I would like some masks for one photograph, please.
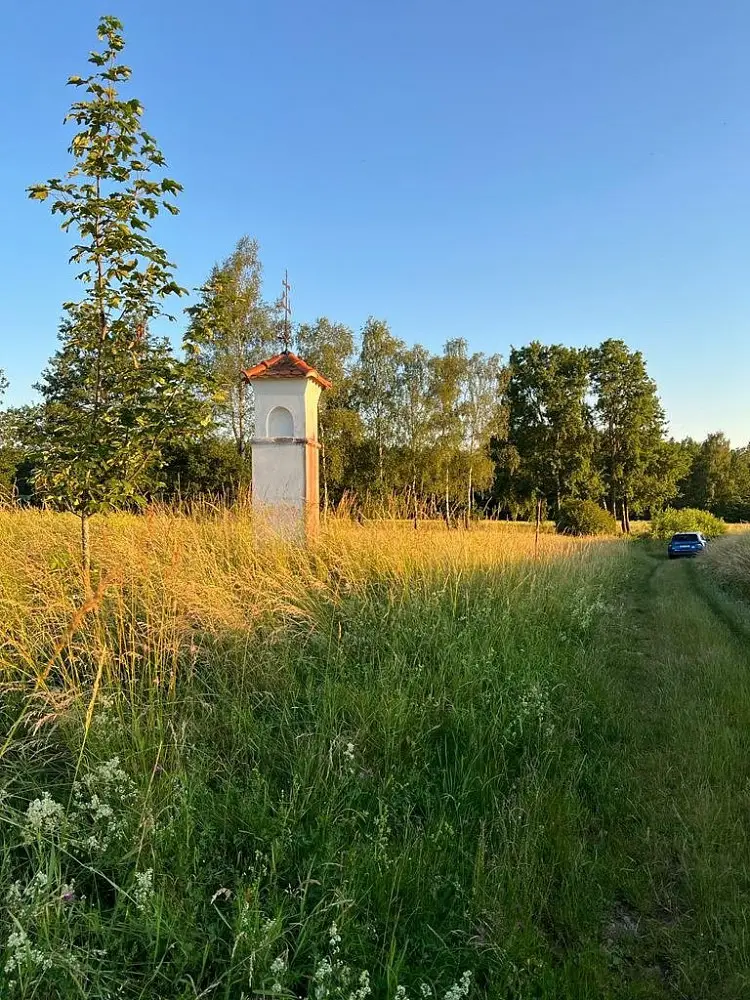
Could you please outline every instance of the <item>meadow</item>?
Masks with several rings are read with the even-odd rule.
[[[642,706],[645,651],[652,639],[642,598],[666,563],[644,542],[573,540],[494,523],[461,532],[330,520],[310,550],[284,546],[259,535],[246,513],[226,511],[187,517],[163,510],[93,519],[94,594],[85,594],[77,566],[77,521],[62,514],[0,511],[0,655],[2,659],[0,782],[1,998],[250,998],[574,998],[744,995],[750,958],[741,930],[741,884],[726,871],[746,879],[747,848],[737,842],[736,784],[750,779],[744,745],[733,729],[720,764],[732,764],[732,809],[721,851],[701,851],[703,830],[686,805],[678,828],[665,802],[678,800],[675,775],[656,766],[665,722]],[[675,725],[695,716],[695,703],[679,685],[661,707]],[[698,780],[703,772],[694,728],[691,743],[674,743]],[[750,693],[737,688],[732,658],[722,677],[750,713]],[[687,867],[678,863],[686,829],[696,855]]]
[[[750,602],[750,532],[746,526],[733,525],[729,527],[737,537],[732,539],[731,543],[710,547],[706,558],[702,563],[702,570],[726,591]]]

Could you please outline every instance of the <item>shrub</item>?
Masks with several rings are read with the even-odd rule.
[[[592,535],[615,534],[617,530],[617,523],[614,517],[592,500],[569,499],[561,505],[557,525],[557,532],[575,535]]]
[[[689,508],[679,509],[668,508],[653,516],[651,523],[651,537],[662,539],[669,538],[675,533],[688,531],[698,531],[710,538],[724,534],[727,529],[725,522],[707,511]]]

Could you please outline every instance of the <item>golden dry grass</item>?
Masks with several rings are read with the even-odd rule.
[[[335,602],[338,593],[370,586],[374,580],[386,581],[397,589],[440,576],[456,577],[474,570],[501,572],[507,567],[538,559],[540,566],[563,558],[580,561],[593,542],[542,532],[537,542],[529,526],[483,523],[466,530],[447,530],[445,525],[424,523],[415,531],[411,522],[372,522],[361,526],[336,517],[325,523],[315,544],[308,548],[259,539],[248,512],[216,511],[197,516],[185,516],[157,508],[141,516],[118,514],[91,519],[95,596],[87,602],[79,572],[78,521],[73,516],[35,510],[0,510],[0,667],[7,677],[21,669],[28,678],[46,678],[52,667],[91,671],[104,658],[121,660],[125,650],[134,672],[145,658],[153,663],[174,661],[195,644],[196,636],[252,633],[262,624],[264,636],[304,625],[321,597]]]

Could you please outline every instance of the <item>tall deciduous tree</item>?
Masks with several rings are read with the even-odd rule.
[[[200,290],[200,301],[188,309],[190,324],[185,339],[192,367],[212,404],[218,423],[232,434],[239,456],[245,456],[253,427],[253,410],[252,387],[240,377],[240,370],[251,367],[272,352],[278,341],[272,310],[261,298],[262,270],[257,241],[243,235],[228,258],[213,268],[208,280]]]
[[[651,515],[671,503],[679,495],[679,484],[689,470],[691,460],[683,442],[663,439],[654,442],[648,460],[633,487],[632,504],[640,515]]]
[[[158,463],[163,436],[173,430],[182,389],[180,368],[164,344],[153,341],[148,323],[163,312],[163,303],[169,296],[182,294],[166,252],[148,236],[149,225],[162,208],[174,215],[178,210],[171,199],[181,188],[175,180],[152,174],[166,165],[154,138],[141,128],[142,106],[136,98],[123,99],[117,89],[131,78],[131,70],[119,61],[124,44],[121,22],[109,16],[100,19],[97,33],[104,49],[89,56],[93,71],[88,77],[73,76],[67,82],[84,93],[65,118],[77,128],[68,149],[75,163],[64,179],[55,178],[29,188],[30,197],[40,200],[52,199],[52,213],[62,216],[62,229],[76,234],[70,260],[81,268],[76,276],[86,289],[82,301],[66,303],[60,335],[62,345],[44,374],[40,388],[44,401],[44,437],[39,456],[37,486],[45,499],[80,516],[83,570],[87,586],[90,580],[89,518],[92,514],[125,503],[140,503],[153,466]]]
[[[462,488],[460,455],[465,433],[461,418],[462,392],[468,369],[468,344],[463,338],[453,338],[445,343],[442,354],[431,359],[432,380],[431,391],[435,405],[433,425],[434,435],[435,461],[444,492],[446,521],[450,524],[451,514],[451,497]]]
[[[354,388],[352,373],[354,358],[354,337],[350,328],[321,316],[314,324],[301,324],[296,331],[296,344],[299,354],[332,382],[331,388],[322,394],[319,406],[319,433],[321,445],[321,483],[324,506],[328,508],[332,493],[339,499],[345,488],[345,478],[351,462],[355,446],[361,438],[361,419],[352,399]]]
[[[682,485],[683,500],[687,505],[707,510],[722,516],[731,516],[745,506],[750,498],[750,470],[743,449],[732,449],[730,441],[723,433],[717,432],[708,435],[696,450],[690,470]]]
[[[644,480],[658,462],[664,437],[664,416],[654,381],[649,377],[642,353],[630,351],[623,341],[609,339],[591,354],[592,385],[595,396],[595,412],[600,433],[601,461],[613,514],[619,510],[623,531],[630,531],[630,508],[642,489]]]
[[[492,482],[494,467],[490,452],[490,443],[493,438],[503,437],[507,431],[507,410],[503,401],[503,394],[506,387],[509,373],[503,366],[500,355],[486,356],[482,353],[474,353],[467,360],[460,409],[460,416],[463,426],[464,452],[467,469],[467,520],[474,506],[474,490],[488,488]]]
[[[399,377],[398,364],[406,345],[393,335],[386,322],[369,317],[362,331],[360,354],[355,370],[355,399],[361,414],[374,456],[374,472],[379,491],[386,488],[386,460],[388,448],[394,443],[398,410]]]
[[[402,352],[399,367],[400,386],[399,391],[398,437],[405,459],[404,479],[412,492],[414,501],[425,492],[426,484],[432,485],[431,448],[434,429],[435,407],[429,353],[422,345],[418,344]]]
[[[522,505],[533,498],[542,498],[557,510],[564,497],[596,495],[598,485],[593,466],[593,429],[587,394],[589,383],[587,352],[559,345],[546,346],[534,341],[525,347],[511,350],[505,399],[508,412],[508,441],[500,453],[506,466],[506,476],[514,481],[507,486]]]
[[[32,455],[38,452],[42,436],[41,432],[42,408],[38,405],[28,405],[8,408],[0,412],[0,495],[20,497],[27,501],[32,499],[33,491],[33,470]]]

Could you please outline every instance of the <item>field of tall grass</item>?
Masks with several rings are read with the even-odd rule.
[[[750,600],[750,531],[746,529],[741,532],[736,532],[709,547],[702,560],[702,569],[724,589],[743,599]]]
[[[330,523],[310,551],[258,541],[248,518],[232,514],[186,518],[164,512],[96,518],[91,527],[96,591],[87,599],[78,571],[76,519],[37,511],[0,511],[0,654],[2,661],[0,780],[2,997],[350,997],[577,996],[570,983],[607,981],[611,965],[596,943],[610,905],[598,856],[604,799],[594,805],[596,708],[581,697],[594,654],[591,637],[625,564],[624,546],[541,536],[536,560],[533,533],[493,526],[458,532]]]

